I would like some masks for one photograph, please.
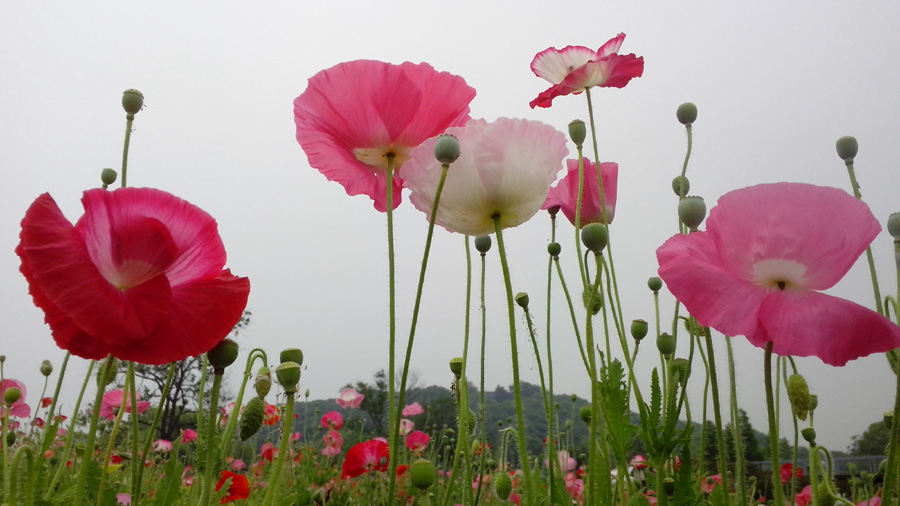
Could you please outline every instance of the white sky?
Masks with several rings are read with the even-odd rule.
[[[303,383],[315,399],[335,396],[343,383],[368,379],[387,364],[387,266],[385,217],[363,196],[352,198],[311,168],[294,137],[292,103],[314,73],[342,61],[364,58],[420,62],[463,76],[479,93],[471,105],[473,118],[520,117],[545,121],[564,131],[569,120],[587,117],[583,96],[558,98],[550,110],[530,110],[527,103],[548,85],[530,72],[532,56],[549,46],[584,45],[596,48],[621,31],[628,34],[621,52],[645,56],[645,74],[624,88],[595,92],[602,160],[620,163],[619,202],[611,235],[627,319],[652,317],[652,300],[644,282],[656,272],[655,249],[676,230],[675,198],[669,187],[684,158],[684,132],[673,116],[678,103],[692,100],[699,106],[690,176],[693,194],[704,196],[710,207],[721,194],[742,186],[786,180],[850,188],[845,169],[833,151],[836,138],[857,135],[861,146],[857,169],[863,195],[883,225],[889,213],[900,211],[900,116],[898,55],[900,4],[889,2],[602,2],[422,2],[385,0],[381,2],[192,2],[2,3],[0,9],[0,156],[6,192],[0,203],[0,305],[6,330],[0,351],[6,354],[5,376],[26,380],[32,401],[40,391],[39,363],[47,357],[58,367],[62,357],[30,298],[15,255],[20,220],[33,199],[48,190],[73,222],[81,214],[80,191],[98,186],[100,168],[120,166],[125,119],[119,103],[122,90],[135,87],[146,95],[146,109],[136,117],[129,168],[129,185],[159,187],[191,201],[217,218],[233,272],[251,278],[253,323],[240,340],[244,350],[263,346],[274,358],[283,347],[301,347],[307,357]],[[839,451],[893,405],[893,377],[883,357],[871,357],[834,369],[813,358],[797,360],[820,399],[816,422],[820,442]],[[465,263],[462,237],[437,230],[413,361],[425,384],[449,385],[448,359],[461,354]],[[548,221],[544,213],[506,235],[516,291],[529,291],[543,337]],[[397,211],[398,337],[405,342],[427,222],[407,201]],[[487,389],[512,381],[505,308],[496,255],[489,265]],[[561,292],[555,284],[554,336],[556,392],[588,396],[588,383],[573,343]],[[756,428],[766,432],[761,351],[736,338],[738,396]],[[832,293],[872,306],[872,293],[865,264],[860,263]],[[873,244],[884,293],[895,293],[891,239],[884,231]],[[74,358],[66,382],[66,408],[71,409],[87,363]],[[519,315],[523,380],[537,382],[536,369]],[[576,278],[570,225],[559,228],[571,286]],[[645,379],[658,361],[647,346],[639,360],[639,375]],[[664,295],[663,326],[669,328],[673,299]],[[724,340],[715,351],[724,360]]]

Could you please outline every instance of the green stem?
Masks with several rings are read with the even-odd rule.
[[[218,410],[218,400],[222,381],[224,373],[224,369],[218,369],[214,371],[214,379],[211,394],[210,404],[208,415],[206,434],[206,462],[204,471],[203,490],[200,501],[199,506],[208,506],[210,503],[210,495],[214,488],[216,481],[216,471],[215,466],[217,450],[216,425]]]
[[[900,375],[896,375],[896,393],[893,420],[891,428],[888,461],[883,486],[883,500],[887,501],[886,505],[890,505],[895,503],[894,499],[896,483],[898,478],[893,471],[895,470],[898,464],[897,448],[900,443],[898,440],[898,431],[900,431]]]
[[[542,399],[544,406],[548,429],[548,460],[549,490],[551,501],[555,494],[555,468],[558,468],[559,462],[557,455],[555,441],[556,436],[553,429],[552,397],[549,393],[545,380],[542,362],[540,356],[540,352],[535,334],[533,322],[532,318],[527,306],[523,308],[530,339],[534,351],[539,377],[541,383]]]
[[[586,372],[590,373],[590,367],[583,343],[577,320],[577,318],[569,291],[566,284],[565,279],[559,261],[558,257],[553,259],[567,303],[567,304],[572,322],[573,329],[581,356]]]
[[[288,446],[292,429],[293,415],[296,391],[286,391],[287,398],[285,415],[282,421],[283,424],[279,447],[279,453],[272,473],[269,477],[269,481],[268,488],[264,504],[271,506],[275,504],[277,493],[282,480],[282,470],[288,451]]]
[[[481,439],[481,444],[479,466],[479,481],[474,501],[474,506],[478,505],[483,486],[488,449],[485,416],[485,397],[484,393],[485,383],[485,361],[486,339],[485,279],[486,273],[486,253],[481,253],[480,305],[481,313],[481,334],[479,400],[479,408]]]
[[[726,336],[726,341],[729,372],[730,396],[730,407],[732,423],[732,436],[734,445],[736,461],[735,477],[737,493],[742,505],[750,504],[747,495],[745,479],[745,463],[744,442],[741,431],[742,429],[737,400],[736,378],[733,351],[731,338]]]
[[[12,462],[7,465],[13,469],[18,469],[21,458],[25,454],[26,462],[26,499],[25,504],[29,506],[33,505],[33,487],[34,483],[32,467],[33,469],[34,454],[31,447],[23,445],[18,448],[14,454]],[[8,502],[5,504],[16,505],[16,501],[18,476],[7,482],[9,486]],[[3,444],[5,450],[7,445]],[[7,479],[11,479],[8,475]]]
[[[234,404],[236,410],[235,413],[239,412],[242,404],[246,386],[252,374],[253,365],[257,360],[261,360],[264,366],[267,364],[267,356],[265,351],[260,348],[255,348],[249,353],[245,367],[244,377]],[[237,424],[238,416],[230,416],[223,434],[223,443],[220,455],[220,460],[230,453],[234,438]]]
[[[772,379],[772,356],[773,342],[769,341],[765,347],[764,370],[765,386],[769,428],[770,458],[772,465],[772,481],[775,492],[775,505],[784,504],[783,491],[780,485],[780,466],[779,443],[778,425],[775,413],[775,406]],[[811,474],[815,482],[815,470],[811,468]],[[813,494],[815,494],[815,486],[813,486]]]
[[[717,377],[713,344],[711,334],[709,327],[704,327],[708,358],[708,367],[712,391],[714,415],[716,426],[718,449],[718,464],[724,490],[728,490],[726,451],[723,429],[720,401],[718,389]],[[725,494],[727,506],[731,506],[731,499],[729,494]],[[783,504],[779,499],[774,504]]]
[[[83,454],[76,486],[75,497],[73,503],[74,506],[81,506],[83,501],[87,478],[90,465],[93,461],[94,445],[101,404],[108,379],[114,360],[112,355],[108,355],[104,362],[100,375],[92,413],[91,420],[85,444]]]
[[[127,115],[126,130],[123,151],[123,155],[121,173],[121,187],[125,189],[127,182],[127,166],[131,133],[132,131],[132,126],[134,118],[134,114],[128,113]]]
[[[393,218],[393,177],[395,157],[394,153],[387,153],[386,192],[386,212],[388,251],[389,289],[389,360],[388,386],[389,440],[390,455],[395,455],[398,447],[399,418],[395,414],[397,403],[395,389],[396,363],[396,313],[395,264]],[[395,474],[396,466],[396,458],[391,458],[391,469],[388,502],[389,506],[394,504],[393,494],[396,478]]]
[[[867,261],[869,266],[870,274],[872,282],[876,305],[876,310],[879,314],[884,315],[884,311],[881,298],[879,285],[877,280],[877,276],[871,247],[867,247],[866,250]],[[861,194],[859,190],[859,186],[856,179],[854,167],[852,159],[845,162],[851,182],[851,184],[854,194],[857,199],[862,200]]]
[[[75,432],[75,428],[77,417],[73,415],[69,428],[61,462],[63,463],[67,462],[72,448],[72,443]],[[73,413],[79,412],[84,393],[91,377],[96,361],[91,361],[81,389],[77,398]],[[44,501],[49,501],[50,497],[61,479],[63,471],[67,467],[64,465],[59,465],[50,486],[46,488],[42,497]]]
[[[147,454],[149,456],[151,446],[154,439],[155,433],[162,416],[163,406],[168,396],[169,391],[172,384],[176,367],[176,362],[171,362],[164,387],[160,397],[160,403],[157,409],[145,440],[142,453],[135,454],[145,459]],[[133,469],[132,498],[132,506],[139,506],[142,497],[141,490],[144,466],[135,464],[136,473]],[[202,428],[202,425],[197,426]]]

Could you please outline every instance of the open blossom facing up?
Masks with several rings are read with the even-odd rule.
[[[618,54],[625,37],[625,33],[621,33],[595,51],[583,46],[567,46],[561,50],[549,48],[537,54],[531,63],[531,69],[538,76],[554,85],[542,93],[530,103],[530,107],[550,107],[555,97],[581,92],[594,86],[623,88],[633,78],[642,76],[644,66],[643,57],[638,57],[633,54],[622,55]]]
[[[459,76],[437,71],[428,64],[405,63],[397,65],[367,59],[342,63],[322,71],[311,78],[307,89],[294,102],[296,137],[307,156],[310,164],[330,180],[339,182],[349,195],[365,194],[372,198],[376,210],[387,211],[386,192],[388,155],[393,156],[395,171],[404,164],[412,150],[426,139],[443,133],[448,127],[465,125],[469,118],[469,104],[476,92]],[[402,180],[395,172],[393,206],[399,205]]]
[[[149,188],[126,188],[113,191],[98,189],[85,191],[81,200],[86,212],[74,226],[66,219],[53,199],[46,193],[37,198],[27,211],[23,221],[17,253],[35,305],[41,308],[58,346],[84,358],[99,359],[110,353],[120,359],[158,365],[205,353],[225,337],[241,317],[249,292],[249,281],[223,270],[226,254],[214,219],[204,211],[169,193]]]
[[[448,171],[435,222],[450,231],[473,236],[495,233],[494,216],[499,217],[501,228],[515,227],[530,219],[541,207],[568,151],[565,136],[555,129],[541,122],[518,119],[500,118],[492,123],[481,120],[472,120],[465,127],[451,128],[446,132],[457,138],[461,147],[461,154]],[[410,198],[415,207],[430,217],[432,206],[441,174],[441,163],[434,158],[433,149],[437,138],[428,140],[415,150],[401,172],[412,192]]]
[[[376,439],[368,441],[356,444],[348,451],[342,467],[342,478],[355,477],[359,476],[367,472],[376,471],[383,472],[387,470],[389,450],[387,442]]]
[[[831,365],[842,366],[850,360],[900,347],[900,327],[873,311],[852,302],[820,293],[833,286],[844,276],[880,230],[880,225],[866,205],[841,190],[798,183],[775,183],[735,190],[722,196],[707,218],[706,231],[674,236],[658,249],[659,273],[673,294],[703,326],[710,326],[727,335],[744,335],[754,346],[765,347],[771,340],[774,353],[781,355],[814,356]]]
[[[123,401],[124,391],[121,389],[116,389],[105,393],[102,400],[99,416],[104,417],[111,421],[114,420],[117,410],[121,408]],[[137,409],[138,413],[143,413],[149,408],[151,403],[148,401],[140,401],[140,393],[136,391],[137,403]],[[128,394],[125,398],[125,409],[127,413],[132,413],[131,396]]]
[[[0,400],[2,400],[5,393],[8,388],[15,388],[19,390],[21,394],[18,400],[9,407],[9,412],[10,416],[25,418],[31,415],[31,408],[26,403],[26,389],[24,384],[18,380],[10,379],[4,379],[0,384]],[[7,407],[0,404],[0,417],[5,415]]]
[[[600,185],[597,178],[596,166],[588,158],[583,158],[584,166],[584,180],[580,220],[582,226],[591,223],[611,223],[614,219],[617,194],[618,164],[613,162],[600,162],[600,169],[603,186],[603,198],[601,202]],[[576,216],[579,180],[578,159],[568,159],[567,164],[567,174],[555,186],[550,189],[542,209],[549,209],[557,205],[569,221],[574,225]]]
[[[346,409],[355,409],[359,408],[365,396],[354,389],[350,388],[344,388],[341,392],[336,401],[340,406]]]

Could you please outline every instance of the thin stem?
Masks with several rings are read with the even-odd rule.
[[[77,417],[73,416],[70,424],[61,462],[67,462],[71,450],[73,446],[72,443],[75,432],[75,428]],[[96,361],[91,360],[82,387],[77,398],[73,413],[79,412],[84,393],[90,380]],[[65,466],[57,466],[57,470],[51,483],[46,489],[43,496],[44,501],[48,501],[60,480]]]
[[[726,336],[726,341],[729,371],[730,398],[732,425],[732,436],[734,445],[736,461],[735,477],[737,493],[742,505],[749,504],[747,495],[745,479],[745,462],[744,443],[741,431],[742,429],[737,400],[736,380],[734,359],[731,338]]]
[[[769,341],[765,347],[764,370],[765,385],[769,427],[770,457],[772,465],[772,481],[775,492],[775,505],[784,504],[783,491],[780,485],[780,467],[779,444],[778,426],[775,412],[773,387],[772,382],[772,366],[771,362],[772,358],[773,342]],[[811,468],[811,475],[813,475],[813,482],[815,482],[815,470]],[[815,486],[813,486],[813,493],[815,494]]]
[[[170,363],[168,374],[160,399],[160,405],[157,409],[145,440],[142,453],[136,454],[142,458],[149,454],[152,443],[154,439],[155,433],[161,419],[163,410],[163,405],[168,396],[173,381],[176,368],[176,362]],[[132,485],[132,506],[139,506],[140,501],[142,496],[141,489],[144,465],[135,465],[136,473],[132,473],[134,477]],[[202,428],[202,425],[197,426]]]
[[[717,436],[718,450],[718,459],[719,471],[724,489],[728,491],[726,452],[718,387],[713,343],[709,327],[704,327],[708,359],[708,367],[712,391],[714,415],[715,419]],[[727,506],[731,506],[731,499],[729,494],[725,494]],[[774,504],[783,504],[779,499]]]
[[[487,441],[485,415],[485,397],[484,393],[485,385],[485,361],[486,339],[486,318],[485,297],[486,253],[481,253],[480,305],[481,313],[481,332],[479,402],[479,413],[480,419],[481,441],[479,468],[479,481],[474,501],[474,506],[478,505],[483,486],[485,469],[487,458]]]
[[[121,187],[125,188],[127,184],[127,166],[130,142],[130,138],[132,130],[132,126],[134,118],[134,114],[128,113],[127,115],[126,130],[123,151],[123,155],[121,171]]]
[[[569,291],[566,284],[565,279],[559,261],[558,257],[553,259],[567,303],[567,304],[572,322],[573,329],[584,366],[586,371],[590,374],[590,368],[578,324],[577,318]]]
[[[393,177],[395,157],[394,153],[387,153],[386,192],[386,214],[388,249],[389,289],[389,362],[388,385],[389,441],[390,455],[395,455],[398,444],[399,420],[395,413],[397,405],[395,390],[396,362],[396,307],[394,233],[393,228]],[[396,478],[395,474],[396,466],[396,459],[391,459],[389,504],[394,505],[393,494]]]
[[[271,506],[275,504],[277,493],[282,480],[282,470],[288,451],[288,445],[292,428],[296,391],[287,391],[286,409],[280,438],[279,451],[272,474],[269,477],[269,484],[264,504]]]
[[[208,506],[210,502],[210,496],[216,482],[216,471],[215,467],[217,450],[216,426],[218,406],[218,399],[221,385],[224,373],[224,369],[218,369],[214,371],[214,378],[208,415],[206,438],[206,460],[203,484],[203,491],[200,501],[199,506]]]
[[[884,315],[884,310],[882,303],[872,251],[870,246],[866,248],[866,255],[873,287],[876,305],[876,310],[879,314]],[[857,199],[862,200],[854,169],[853,160],[845,161],[854,194]]]
[[[74,506],[80,506],[83,500],[89,465],[91,463],[94,450],[94,444],[99,416],[100,408],[110,372],[111,372],[114,359],[112,355],[108,355],[104,362],[103,368],[101,371],[99,381],[89,428],[84,448],[80,470],[78,475],[74,501],[73,502]]]

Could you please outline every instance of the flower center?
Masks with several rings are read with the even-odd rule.
[[[393,167],[395,171],[401,167],[410,157],[411,150],[409,147],[397,146],[386,146],[388,147],[365,148],[354,148],[353,153],[357,160],[365,164],[374,168],[387,170],[389,155],[393,155],[394,161]]]
[[[804,265],[792,260],[780,259],[767,259],[755,263],[753,266],[753,277],[752,281],[759,286],[781,290],[794,289],[802,289],[805,284],[805,274],[808,269]]]

